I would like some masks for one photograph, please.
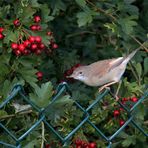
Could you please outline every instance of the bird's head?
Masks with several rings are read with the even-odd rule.
[[[84,81],[86,80],[87,76],[87,71],[86,73],[87,67],[88,66],[81,66],[77,68],[76,68],[70,76],[66,76],[69,78],[73,78],[77,80]]]

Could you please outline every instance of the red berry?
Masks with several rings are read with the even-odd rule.
[[[77,148],[81,148],[83,147],[79,145],[77,146],[75,147]]]
[[[31,46],[31,50],[34,51],[37,49],[37,44],[32,44]]]
[[[13,21],[14,26],[16,27],[20,26],[20,22],[19,19],[17,19]]]
[[[35,52],[36,55],[39,55],[43,52],[39,49],[37,49]]]
[[[25,47],[27,47],[31,44],[29,40],[25,40],[23,43]]]
[[[121,100],[125,102],[129,100],[126,98],[121,98],[123,99]]]
[[[45,48],[45,45],[42,43],[38,45],[38,48],[42,50]]]
[[[41,17],[39,16],[34,16],[34,21],[35,23],[39,23],[41,21]]]
[[[83,148],[89,148],[89,147],[88,143],[85,142],[82,144]]]
[[[59,46],[55,43],[53,43],[52,46],[53,49],[57,49],[58,47]]]
[[[43,39],[39,36],[36,36],[35,39],[36,42],[40,43],[42,40]]]
[[[29,39],[29,40],[32,44],[35,40],[35,37],[34,36],[30,36]]]
[[[25,49],[25,48],[24,44],[19,44],[18,47],[19,51],[23,52]]]
[[[120,126],[122,126],[126,123],[125,122],[124,120],[120,120],[119,122]]]
[[[120,115],[120,111],[118,110],[114,110],[114,117],[116,117]]]
[[[21,51],[19,50],[15,50],[15,52],[16,56],[20,56],[21,55]]]
[[[37,26],[35,25],[31,25],[30,28],[32,31],[36,31],[37,30]]]
[[[40,71],[39,71],[36,73],[38,80],[41,80],[43,76],[43,73]]]
[[[1,34],[4,30],[4,28],[2,27],[0,27],[0,32]]]
[[[72,74],[74,72],[72,71],[74,70],[70,69],[65,72],[66,76],[68,76]]]
[[[49,36],[53,35],[52,34],[52,32],[48,31],[47,34]]]
[[[29,53],[29,51],[25,49],[23,52],[24,55],[28,55]]]
[[[50,144],[46,144],[45,147],[46,148],[50,148]]]
[[[76,68],[81,66],[81,64],[79,63],[77,64],[73,67],[77,67]]]
[[[0,40],[4,39],[5,36],[1,33],[0,34]]]
[[[124,110],[121,106],[120,109],[120,111],[123,111]]]
[[[11,48],[15,50],[18,49],[18,44],[16,43],[11,43]]]
[[[125,101],[121,101],[123,105],[126,105],[126,102]]]
[[[131,100],[133,102],[137,102],[138,100],[138,98],[136,97],[132,97]]]
[[[76,146],[78,146],[82,145],[82,140],[80,139],[76,139],[75,142]]]
[[[38,31],[42,30],[41,29],[41,26],[40,25],[36,25]]]
[[[97,146],[95,142],[91,142],[90,144],[89,142],[89,148],[97,148]]]

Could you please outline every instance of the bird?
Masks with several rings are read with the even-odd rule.
[[[122,57],[115,58],[109,59],[101,60],[88,65],[78,66],[80,67],[76,68],[70,76],[66,76],[69,78],[72,78],[80,81],[84,83],[89,86],[97,87],[102,86],[99,88],[99,92],[100,92],[106,88],[107,88],[112,85],[119,82],[126,69],[127,64],[132,58],[140,48],[140,47],[132,51],[129,55]]]

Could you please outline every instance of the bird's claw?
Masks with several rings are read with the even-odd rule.
[[[115,97],[116,101],[120,100],[119,99],[119,98],[116,94]]]
[[[110,87],[105,86],[101,86],[103,87],[99,88],[99,93],[105,89],[111,90],[110,89]]]

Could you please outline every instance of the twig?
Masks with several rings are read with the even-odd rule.
[[[45,131],[44,122],[41,122],[42,130],[42,135],[41,139],[42,137],[41,148],[44,148],[45,135]]]
[[[146,120],[145,122],[144,120],[144,125],[148,125],[148,120]]]
[[[91,5],[97,10],[95,11],[98,11],[102,13],[103,13],[111,18],[115,21],[117,20],[112,14],[108,13],[106,13],[106,11],[100,8],[96,7],[97,6],[88,0],[85,1],[87,2]]]
[[[27,110],[29,111],[20,112],[15,114],[7,115],[0,117],[0,120],[4,120],[5,119],[14,117],[27,114],[34,112],[31,110]]]
[[[134,40],[141,46],[147,51],[145,52],[148,52],[148,48],[147,48],[137,39],[131,35],[129,36]]]
[[[96,32],[86,31],[82,31],[84,32],[80,32],[67,35],[66,38],[70,38],[76,36],[86,34],[96,34]]]

